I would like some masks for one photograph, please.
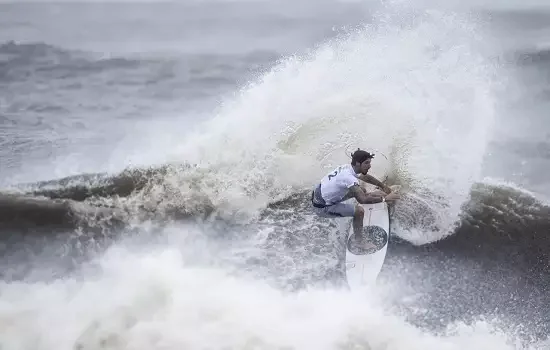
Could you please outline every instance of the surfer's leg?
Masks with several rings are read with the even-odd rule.
[[[364,212],[364,208],[360,205],[356,205],[354,209],[353,222],[354,237],[359,238],[362,232],[363,226]]]

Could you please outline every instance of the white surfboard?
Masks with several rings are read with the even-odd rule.
[[[374,285],[384,263],[390,236],[390,228],[389,209],[387,203],[383,202],[374,204],[362,204],[365,210],[365,214],[363,224],[363,237],[359,245],[352,239],[354,226],[350,225],[347,233],[346,248],[346,275],[348,284],[351,289]]]

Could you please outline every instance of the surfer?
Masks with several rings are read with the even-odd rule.
[[[367,204],[394,201],[400,198],[398,194],[394,192],[390,188],[368,173],[374,154],[358,149],[351,156],[351,164],[341,165],[323,177],[315,189],[312,194],[312,203],[315,213],[322,217],[334,218],[341,217],[353,217],[353,221],[354,237],[360,238],[363,227],[364,209],[360,204]],[[382,189],[368,193],[361,187],[358,179],[376,186]],[[355,205],[341,202],[351,198],[355,198],[359,204]]]

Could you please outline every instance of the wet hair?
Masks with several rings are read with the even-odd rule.
[[[355,165],[356,163],[360,163],[360,164],[369,159],[370,159],[374,158],[374,154],[372,154],[366,151],[358,149],[355,152],[351,154],[351,165]]]

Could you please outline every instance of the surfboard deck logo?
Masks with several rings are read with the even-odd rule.
[[[379,226],[372,225],[370,226],[365,226],[362,233],[361,237],[357,239],[355,234],[350,235],[347,240],[347,248],[349,252],[355,255],[366,255],[374,253],[380,250],[387,244],[388,240],[388,234],[383,228]]]

